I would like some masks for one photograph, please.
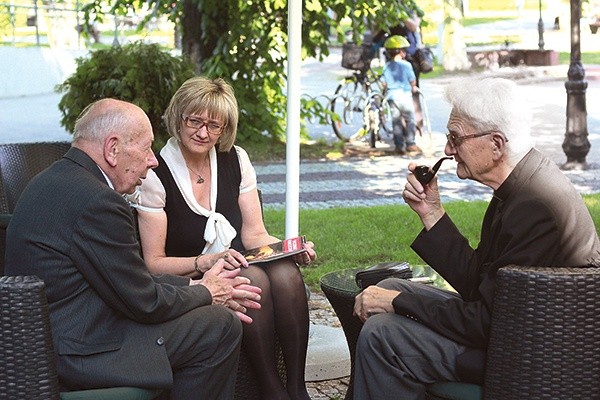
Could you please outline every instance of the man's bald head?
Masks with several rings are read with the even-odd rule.
[[[94,161],[109,178],[118,193],[131,193],[146,175],[148,168],[155,168],[158,164],[151,148],[153,137],[152,126],[145,112],[139,107],[131,103],[114,99],[102,99],[91,104],[82,113],[76,122],[74,135],[73,146],[83,151],[94,160]]]

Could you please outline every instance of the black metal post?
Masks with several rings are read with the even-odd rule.
[[[113,12],[114,22],[114,37],[112,45],[114,47],[119,47],[118,32],[118,23],[119,25],[116,8]]]
[[[539,50],[544,50],[544,45],[545,45],[543,36],[544,32],[544,24],[542,18],[542,2],[543,1],[539,0],[539,15],[538,28],[539,40],[538,42]]]
[[[580,36],[581,0],[570,0],[571,22],[571,51],[570,64],[568,72],[568,80],[565,84],[567,94],[566,125],[566,130],[565,137],[562,147],[567,157],[567,162],[561,167],[564,169],[583,169],[587,168],[586,157],[590,149],[591,145],[588,139],[586,99],[585,95],[588,84],[585,80],[585,72],[581,61]]]
[[[38,7],[37,0],[35,0],[33,1],[35,20],[36,42],[36,44],[39,48],[40,44],[40,40],[39,25],[40,18],[39,20],[38,10]]]

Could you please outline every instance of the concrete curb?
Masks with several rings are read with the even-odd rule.
[[[350,375],[350,356],[345,336],[342,329],[330,326],[310,324],[310,328],[305,377],[306,382],[321,381],[342,378]]]

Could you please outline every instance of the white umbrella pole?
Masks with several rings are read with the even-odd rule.
[[[286,160],[286,228],[285,235],[287,239],[298,235],[299,207],[299,172],[300,160],[299,156],[300,148],[300,74],[301,52],[302,0],[289,0],[288,5],[288,62],[287,85],[287,105]]]

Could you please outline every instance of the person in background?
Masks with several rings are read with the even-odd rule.
[[[600,246],[595,226],[583,199],[557,165],[533,147],[530,131],[531,113],[525,97],[514,82],[498,78],[457,80],[446,89],[446,98],[451,105],[445,154],[455,158],[458,178],[475,180],[493,190],[493,196],[482,222],[480,243],[474,249],[454,224],[441,203],[437,177],[424,186],[410,172],[403,193],[404,200],[417,213],[424,227],[410,247],[456,289],[456,293],[401,279],[388,279],[366,289],[355,298],[354,312],[364,323],[357,343],[354,385],[354,399],[425,399],[426,385],[438,381],[460,381],[482,383],[486,348],[488,343],[497,269],[510,264],[529,266],[585,266],[597,262]],[[411,162],[409,171],[414,172],[416,165]]]
[[[419,87],[420,66],[416,56],[417,50],[421,47],[422,43],[420,29],[421,20],[416,11],[412,11],[409,16],[398,24],[386,30],[381,30],[374,35],[373,39],[373,43],[383,43],[387,37],[398,35],[407,39],[409,46],[407,46],[405,59],[412,65],[417,87]]]
[[[309,399],[304,379],[309,323],[307,297],[302,275],[296,263],[309,265],[316,257],[313,242],[306,242],[306,251],[296,256],[250,266],[240,252],[279,241],[268,233],[264,225],[255,172],[247,154],[240,146],[234,146],[238,122],[238,106],[232,87],[221,78],[194,77],[185,82],[173,96],[163,118],[171,137],[158,156],[159,166],[150,172],[140,189],[141,205],[137,207],[143,256],[150,271],[154,273],[168,273],[193,277],[202,277],[217,260],[224,259],[226,269],[236,271],[262,289],[260,310],[248,310],[243,329],[243,348],[256,372],[262,399]],[[276,367],[276,337],[280,344],[286,364],[287,380],[284,388]]]
[[[172,275],[151,275],[141,257],[132,210],[122,194],[131,194],[158,162],[151,149],[153,137],[150,121],[142,109],[130,103],[112,99],[102,99],[88,106],[76,122],[72,146],[63,158],[32,179],[20,197],[7,231],[6,246],[6,275],[36,275],[44,281],[50,314],[50,322],[61,391],[126,386],[169,390],[171,399],[233,399],[242,328],[238,317],[245,318],[245,309],[259,307],[260,291],[235,270],[227,270],[223,259],[212,264],[200,280]]]
[[[383,75],[384,89],[387,94],[392,112],[393,136],[396,154],[414,156],[422,153],[422,150],[417,146],[415,141],[416,131],[415,110],[413,100],[413,93],[417,93],[416,82],[412,67],[408,62],[404,60],[409,43],[404,37],[397,35],[386,39],[384,46],[389,58],[389,60],[383,68]]]

